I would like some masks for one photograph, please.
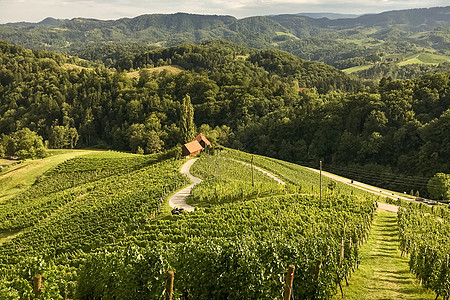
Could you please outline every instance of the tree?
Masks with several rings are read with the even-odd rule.
[[[45,157],[46,153],[42,137],[36,133],[27,128],[24,128],[9,135],[3,135],[0,143],[2,146],[0,147],[4,149],[5,154],[11,156],[16,156],[20,159],[35,158],[40,158]]]
[[[441,200],[449,200],[450,198],[450,174],[438,173],[437,173],[430,179],[427,186],[430,196],[432,199]]]
[[[68,148],[73,149],[76,145],[78,141],[79,137],[78,133],[76,129],[72,127],[70,129],[67,125],[65,126],[52,126],[51,132],[49,140],[49,144],[51,148],[59,149]]]
[[[159,152],[161,151],[164,144],[163,142],[155,131],[152,130],[146,134],[146,138],[147,142],[145,150],[146,150],[146,153],[154,153]]]
[[[76,129],[77,128],[71,128],[69,129],[68,134],[68,138],[70,142],[70,148],[72,149],[76,146],[79,139],[79,135]]]
[[[180,128],[183,140],[186,143],[192,141],[195,137],[194,111],[194,109],[189,95],[186,95],[183,99],[180,116]]]
[[[6,156],[5,155],[5,146],[4,148],[3,144],[0,143],[0,157]]]

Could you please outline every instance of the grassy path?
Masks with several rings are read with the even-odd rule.
[[[415,300],[424,299],[435,299],[435,295],[431,292],[424,289],[420,286],[414,275],[409,272],[408,258],[400,256],[398,236],[398,231],[395,213],[379,210],[375,216],[373,226],[368,240],[361,248],[361,263],[358,270],[354,273],[349,281],[350,286],[344,288],[345,299],[411,299]],[[333,299],[341,299],[340,293]]]

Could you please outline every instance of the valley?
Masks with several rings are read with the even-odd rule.
[[[163,299],[167,300],[212,299],[450,299],[449,249],[450,153],[450,6],[387,11],[374,14],[299,13],[241,17],[184,13],[143,15],[107,20],[81,17],[0,24],[0,299]],[[120,3],[103,3],[108,8]]]

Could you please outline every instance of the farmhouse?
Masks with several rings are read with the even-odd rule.
[[[211,144],[209,140],[201,133],[199,134],[198,134],[196,138],[191,142],[184,144],[182,148],[182,156],[185,157],[192,157],[197,155],[203,150],[207,147],[211,147]]]
[[[205,149],[207,146],[211,147],[211,144],[207,138],[201,133],[194,139],[199,142],[201,146]]]
[[[203,148],[200,143],[196,140],[193,141],[185,144],[184,144],[182,148],[182,156],[185,157],[191,157],[195,156],[199,154]]]

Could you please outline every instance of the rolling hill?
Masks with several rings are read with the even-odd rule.
[[[450,22],[448,18],[450,7],[436,7],[436,8],[393,11],[370,15],[365,15],[354,18],[334,19],[323,18],[317,19],[296,14],[289,15],[259,16],[237,19],[231,16],[199,15],[181,13],[166,15],[159,14],[105,21],[99,20],[78,18],[67,20],[48,18],[38,23],[12,23],[0,25],[0,39],[35,49],[45,49],[69,52],[82,56],[86,48],[97,47],[101,44],[142,44],[148,47],[170,46],[186,43],[196,43],[217,39],[224,39],[260,49],[273,47],[288,51],[304,59],[320,61],[331,64],[343,69],[381,60],[383,54],[397,54],[417,48],[424,48],[435,51],[440,51],[442,55],[449,55],[449,30]],[[102,55],[88,58],[102,59]]]
[[[0,297],[6,299],[26,299],[35,295],[51,299],[81,299],[92,298],[115,299],[158,299],[171,290],[166,284],[168,270],[175,270],[173,289],[175,299],[184,294],[196,299],[278,299],[284,284],[284,274],[288,265],[295,265],[293,292],[300,298],[318,297],[329,300],[339,292],[338,283],[347,281],[350,274],[354,273],[358,289],[371,289],[359,281],[358,276],[367,276],[367,271],[356,270],[357,265],[363,270],[373,267],[385,277],[369,276],[373,284],[385,283],[402,273],[402,280],[394,280],[390,285],[391,289],[369,290],[370,297],[407,296],[412,299],[433,299],[434,295],[418,286],[413,274],[409,274],[408,259],[400,256],[397,249],[399,242],[391,237],[397,233],[394,213],[376,213],[376,200],[368,194],[347,184],[324,178],[320,189],[319,174],[301,166],[262,156],[255,156],[254,163],[287,182],[285,186],[260,172],[253,177],[250,165],[240,163],[253,161],[252,154],[224,148],[220,153],[202,154],[191,171],[204,179],[191,194],[189,201],[197,207],[195,211],[171,216],[166,206],[168,196],[190,183],[179,171],[185,160],[170,158],[165,154],[143,155],[106,151],[98,151],[67,160],[45,171],[33,184],[0,205]],[[434,244],[408,236],[409,242],[427,246],[435,252],[446,248],[445,238]],[[449,217],[437,206],[427,217],[429,223]],[[444,284],[435,283],[432,289],[438,293],[446,290]],[[346,291],[346,295],[358,297],[360,291]],[[432,238],[444,237],[440,231],[436,231]],[[434,262],[445,267],[445,259]],[[379,242],[383,243],[384,250],[375,247]],[[211,166],[219,163],[221,172]],[[430,271],[439,275],[440,267]],[[439,251],[433,257],[444,257]],[[428,255],[418,252],[420,258]],[[351,277],[350,288],[355,283]],[[43,279],[37,283],[35,277]]]

